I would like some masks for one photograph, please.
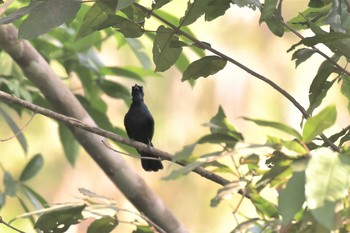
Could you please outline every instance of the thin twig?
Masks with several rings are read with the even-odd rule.
[[[271,80],[264,76],[256,72],[239,62],[212,47],[207,43],[202,42],[196,38],[180,29],[180,28],[171,23],[149,9],[135,2],[134,5],[141,9],[141,10],[154,17],[172,29],[177,35],[181,35],[194,42],[197,47],[211,52],[237,66],[248,73],[257,78],[261,80],[269,85],[281,94],[293,104],[302,114],[305,119],[311,117],[301,104],[292,96],[286,91],[278,85]],[[321,137],[325,143],[329,146],[335,151],[339,151],[339,148],[333,143],[324,135],[320,134]]]
[[[6,227],[11,228],[11,229],[20,233],[25,233],[25,232],[18,229],[5,222],[1,216],[0,217],[0,224],[4,224]]]
[[[8,141],[16,137],[21,133],[22,133],[22,132],[30,123],[33,119],[35,115],[35,113],[34,113],[26,124],[13,135],[11,137],[3,139],[0,139],[0,142],[3,142]]]
[[[79,128],[84,130],[101,136],[115,141],[123,144],[131,146],[143,152],[149,153],[164,160],[173,161],[174,156],[169,153],[165,152],[149,146],[143,143],[123,137],[106,130],[100,128],[95,126],[88,125],[77,119],[60,114],[31,103],[27,101],[21,99],[13,95],[0,91],[0,99],[1,99],[9,103],[15,104],[21,106],[34,112],[48,117],[54,119],[67,125]],[[192,171],[201,176],[218,184],[223,185],[230,183],[230,181],[205,169],[201,167],[196,168]],[[179,162],[175,162],[178,164],[183,166],[186,164]]]
[[[330,57],[328,56],[316,47],[315,46],[311,46],[312,50],[313,49],[319,54],[335,66],[339,69],[344,73],[350,76],[350,72],[349,71],[345,69],[336,62]],[[286,22],[282,21],[283,25],[289,30],[301,39],[305,39],[306,38],[299,33],[299,32],[294,29],[289,25]]]

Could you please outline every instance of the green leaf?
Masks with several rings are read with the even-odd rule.
[[[80,8],[80,2],[73,0],[59,0],[61,1],[53,0],[46,0],[32,10],[32,11],[19,27],[19,37],[27,39],[32,39],[38,37],[38,36],[47,32],[53,28],[55,28],[73,19]]]
[[[103,2],[99,1],[98,1],[92,5],[87,13],[86,13],[80,28],[76,37],[76,41],[100,29],[102,24],[106,21],[108,17],[108,13],[105,11],[108,11],[108,7],[106,10],[106,7]]]
[[[154,0],[152,4],[152,9],[159,9],[166,4],[172,1],[173,0]]]
[[[274,16],[276,7],[277,7],[278,1],[279,0],[266,0],[262,9],[262,12],[259,21],[259,23],[265,22]]]
[[[23,170],[20,176],[19,180],[22,182],[24,182],[34,177],[40,170],[43,166],[44,162],[43,156],[40,154],[36,154],[27,164]]]
[[[143,77],[149,75],[157,75],[152,71],[148,71],[147,73],[147,70],[137,67],[104,67],[99,71],[104,75],[110,75],[119,76],[132,79],[133,80],[144,83],[144,81]]]
[[[350,187],[349,177],[350,171],[350,153],[339,154],[328,149],[323,148],[316,151],[311,158],[306,169],[306,200],[310,209],[316,209],[324,206],[328,202],[333,202],[341,200],[348,195],[348,191]]]
[[[10,14],[6,16],[1,18],[0,21],[0,25],[3,24],[7,24],[12,22],[30,13],[38,6],[42,4],[42,1],[31,1],[29,5],[18,9]]]
[[[80,148],[79,144],[71,132],[67,127],[66,125],[60,124],[59,125],[59,135],[63,148],[66,158],[71,165],[72,166],[74,167],[76,161],[79,154],[79,148]]]
[[[300,172],[294,172],[292,177],[289,180],[285,188],[279,191],[278,208],[283,220],[283,223],[286,224],[291,220],[292,220],[296,213],[301,210],[305,201],[305,172],[304,171]]]
[[[128,89],[124,86],[116,82],[104,79],[100,79],[97,83],[98,85],[108,96],[119,99],[130,99],[130,94]]]
[[[228,10],[230,7],[231,1],[229,0],[211,0],[209,3],[205,13],[205,20],[207,21],[211,21],[215,19],[220,16],[224,15],[227,9]]]
[[[185,81],[191,79],[197,79],[200,77],[207,77],[216,73],[221,70],[226,66],[227,60],[220,58],[222,57],[214,56],[208,56],[201,58],[198,60],[191,63],[188,67],[183,74],[181,81]]]
[[[239,133],[237,131],[233,125],[231,124],[227,118],[225,113],[221,106],[220,105],[217,114],[212,118],[211,119],[209,124],[211,133],[224,133],[238,138],[238,139],[243,141],[243,136]]]
[[[189,1],[188,0],[187,8],[185,14],[180,20],[180,26],[185,26],[189,25],[193,23],[201,16],[205,13],[210,0],[194,0],[193,2]]]
[[[126,18],[116,15],[109,15],[107,20],[102,24],[104,25],[100,25],[99,29],[103,29],[107,27],[111,26],[124,35],[124,37],[129,38],[137,38],[143,35],[144,31],[142,27],[138,24]]]
[[[301,139],[302,137],[298,131],[291,127],[287,125],[277,122],[262,120],[258,119],[254,119],[246,117],[243,117],[244,120],[250,121],[260,126],[269,127],[276,129],[291,135],[297,138],[297,139]]]
[[[104,216],[103,217],[92,222],[88,228],[87,233],[108,233],[110,232],[117,227],[118,223],[118,221],[116,217]]]
[[[116,11],[122,10],[123,9],[129,6],[135,2],[137,0],[117,0],[119,1],[115,1],[117,2],[117,6]]]
[[[173,171],[168,175],[167,176],[162,178],[164,180],[174,180],[187,175],[193,171],[195,169],[203,164],[205,162],[199,161],[195,161],[191,163],[190,163],[185,166]]]
[[[34,226],[35,229],[41,230],[45,232],[58,233],[62,233],[66,232],[71,225],[78,224],[83,218],[82,212],[86,206],[84,205],[80,205],[76,206],[66,206],[50,209],[42,214],[37,221]]]
[[[200,138],[197,143],[201,144],[206,143],[218,144],[222,143],[229,144],[235,144],[239,139],[240,138],[236,137],[226,134],[220,133],[211,133],[213,134],[206,135]]]
[[[44,198],[39,194],[31,188],[23,183],[22,182],[21,186],[23,189],[25,194],[30,201],[33,205],[34,207],[35,205],[38,210],[38,202],[39,202],[41,206],[40,206],[41,208],[44,207],[48,206],[48,204]]]
[[[225,199],[229,199],[235,194],[237,194],[239,190],[241,190],[246,186],[246,182],[244,181],[234,181],[230,183],[219,189],[216,196],[211,200],[211,207],[215,207],[218,206],[221,201]]]
[[[302,63],[304,62],[312,56],[316,51],[313,49],[303,48],[294,52],[292,56],[292,60],[296,60],[296,67],[297,67]]]
[[[278,217],[279,213],[278,215],[277,207],[272,203],[261,196],[255,189],[250,186],[252,185],[248,185],[246,186],[247,190],[247,195],[249,196],[252,203],[256,209],[257,213],[264,218],[266,217],[273,218]]]
[[[22,133],[20,128],[17,125],[14,120],[12,120],[11,116],[5,111],[0,106],[0,114],[2,115],[6,122],[9,126],[13,132],[16,136],[17,139],[25,153],[29,152],[28,151],[28,147],[26,139]]]
[[[322,101],[325,97],[328,91],[334,83],[335,79],[331,82],[327,81],[328,77],[334,72],[337,72],[337,70],[332,63],[327,60],[323,62],[319,68],[317,73],[310,86],[309,93],[309,100],[310,104],[307,110],[307,112],[311,115],[315,108],[317,108],[322,102]],[[335,54],[332,58],[335,62],[339,60],[340,56]]]
[[[174,31],[161,25],[157,30],[153,45],[153,60],[156,66],[155,70],[156,72],[158,71],[162,72],[168,70],[177,60],[182,51],[182,48],[172,48],[171,45],[173,43],[179,41],[179,39],[177,35],[175,35]]]
[[[3,176],[3,183],[5,187],[5,195],[11,196],[12,197],[16,195],[16,190],[17,184],[15,180],[14,180],[12,176],[9,172],[5,171],[4,175]]]
[[[330,231],[334,229],[336,223],[335,222],[336,205],[339,204],[335,201],[332,202],[326,201],[323,206],[320,207],[315,209],[311,209],[311,212],[317,221],[317,222],[326,227],[330,230]]]
[[[153,227],[152,229],[150,226],[143,226],[137,225],[136,231],[135,229],[132,233],[154,233]]]
[[[324,19],[325,17],[329,12],[331,8],[331,4],[328,4],[320,8],[308,8],[304,11],[300,13],[295,17],[288,21],[288,25],[291,25],[294,29],[298,31],[302,29],[306,29],[310,27],[309,26],[308,22],[314,22],[314,24],[319,25],[319,26],[324,25]]]
[[[304,126],[302,134],[303,141],[306,143],[311,142],[316,136],[320,134],[326,129],[330,127],[335,123],[337,115],[337,113],[335,105],[330,105],[321,111],[321,112],[314,116],[307,119]]]
[[[350,78],[349,76],[344,74],[343,76],[342,74],[342,78],[341,93],[348,99],[348,103],[347,107],[349,114],[350,112]]]
[[[184,146],[184,148],[180,151],[176,152],[174,158],[175,161],[180,161],[187,160],[192,154],[194,149],[197,144],[195,143],[192,144]]]

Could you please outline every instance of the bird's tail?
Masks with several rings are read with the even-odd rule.
[[[140,153],[141,157],[148,157],[146,158],[141,158],[141,162],[142,166],[145,171],[153,171],[155,172],[159,170],[163,169],[163,165],[160,160],[156,160],[160,158],[154,156],[150,154],[145,152],[142,152]],[[150,142],[150,146],[154,147],[153,146],[152,142]],[[156,158],[157,159],[152,159],[152,158]]]

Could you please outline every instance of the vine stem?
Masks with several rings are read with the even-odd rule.
[[[183,31],[178,27],[168,21],[157,14],[151,10],[135,2],[134,5],[141,9],[141,10],[154,17],[172,29],[177,35],[181,35],[194,42],[196,46],[202,49],[207,50],[220,57],[226,60],[240,68],[248,73],[253,76],[268,84],[292,103],[302,114],[305,119],[309,118],[310,116],[303,106],[292,96],[289,93],[274,82],[266,77],[258,73],[239,62],[227,55],[217,50],[212,47],[207,43],[202,42],[196,38],[189,34]],[[320,134],[320,136],[324,142],[334,150],[339,152],[339,148],[324,135],[325,134]]]

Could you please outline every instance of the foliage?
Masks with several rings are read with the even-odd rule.
[[[145,76],[157,76],[156,72],[163,72],[174,66],[183,73],[182,81],[195,85],[195,80],[201,77],[207,78],[225,68],[228,62],[247,70],[244,66],[218,51],[192,34],[190,26],[203,16],[206,21],[212,21],[227,13],[228,9],[235,6],[261,11],[259,23],[266,23],[273,34],[282,38],[288,31],[296,34],[301,30],[309,29],[314,36],[303,38],[289,49],[297,67],[316,53],[321,54],[325,59],[318,69],[309,89],[309,105],[301,115],[301,129],[295,129],[285,123],[247,117],[242,119],[254,123],[260,127],[268,127],[286,133],[285,137],[267,136],[266,144],[244,144],[244,133],[238,131],[228,120],[222,107],[218,107],[218,113],[206,124],[210,132],[175,154],[174,160],[185,165],[169,174],[164,180],[177,179],[188,174],[200,166],[229,178],[230,182],[218,190],[217,194],[210,203],[214,208],[238,192],[244,198],[249,198],[260,218],[249,218],[244,222],[237,223],[236,231],[259,232],[275,232],[284,228],[292,232],[316,232],[335,230],[342,232],[350,231],[349,216],[349,195],[350,152],[346,145],[350,138],[349,127],[333,135],[326,141],[323,132],[335,124],[337,115],[336,105],[330,105],[316,112],[333,84],[341,82],[341,92],[348,100],[350,108],[350,74],[342,65],[350,59],[350,7],[347,1],[310,0],[307,9],[288,22],[283,21],[282,0],[265,0],[263,5],[259,0],[200,0],[188,1],[186,12],[181,15],[171,15],[162,10],[172,0],[155,0],[146,7],[133,0],[123,1],[99,1],[88,3],[71,0],[46,0],[42,1],[21,1],[13,5],[0,20],[1,25],[12,22],[19,25],[19,35],[32,43],[49,62],[56,62],[63,67],[68,78],[74,74],[78,77],[84,90],[84,95],[77,95],[78,99],[101,127],[121,135],[123,130],[113,127],[107,115],[108,105],[100,98],[102,94],[130,103],[128,88],[118,81],[105,79],[105,75],[121,76],[142,83]],[[26,184],[43,167],[43,157],[39,154],[32,156],[17,181],[4,167],[4,189],[1,193],[1,206],[6,205],[6,197],[16,196],[27,213],[32,209],[27,202],[34,204],[34,209],[42,209],[38,219],[35,214],[23,215],[32,221],[35,228],[46,231],[61,232],[84,219],[82,213],[90,210],[89,202],[49,208],[44,199]],[[0,51],[0,89],[32,102],[47,105],[35,87],[25,79],[19,68],[4,51]],[[106,67],[96,54],[102,43],[109,38],[115,39],[121,47],[130,46],[141,67]],[[66,156],[70,164],[74,166],[78,153],[79,146],[65,126],[60,125],[59,132]],[[109,232],[119,224],[116,215],[103,215],[92,223],[88,232]],[[0,114],[15,133],[20,129],[6,111],[11,107],[19,116],[24,110],[17,107],[0,105]],[[144,44],[137,38],[152,39],[152,59],[139,49]],[[195,149],[206,143],[214,145],[217,150],[200,155],[194,153]],[[276,202],[263,196],[262,192],[268,189],[276,190],[278,194]],[[17,137],[24,152],[28,151],[25,136],[20,132]],[[161,21],[157,27],[148,28],[147,21],[153,17]],[[315,46],[319,44],[326,46],[332,54],[330,58]],[[188,49],[199,57],[193,62],[183,51]],[[136,232],[151,232],[150,226],[137,226]],[[81,192],[89,198],[102,198],[85,190]],[[118,207],[108,199],[108,205],[118,213]],[[53,217],[60,220],[48,225]],[[232,164],[225,162],[225,158],[231,158]],[[243,155],[242,150],[253,151]],[[280,91],[289,101],[293,100]]]

